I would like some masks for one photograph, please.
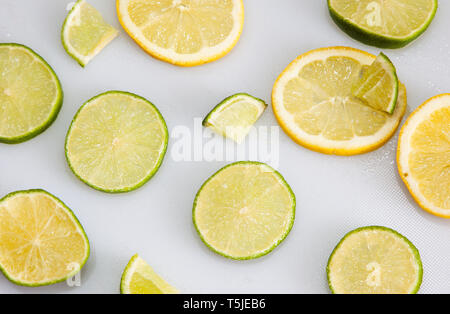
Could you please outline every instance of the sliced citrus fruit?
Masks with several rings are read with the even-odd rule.
[[[385,54],[381,53],[369,68],[364,68],[360,75],[362,76],[353,87],[353,95],[366,102],[366,104],[378,110],[392,114],[397,103],[399,87],[399,83],[395,67]]]
[[[210,0],[117,0],[117,9],[120,22],[128,34],[148,53],[154,57],[173,64],[183,66],[195,66],[216,60],[227,54],[237,44],[243,28],[244,20],[244,8],[242,0],[226,0],[220,1]]]
[[[267,107],[267,104],[262,100],[247,94],[241,93],[229,97],[224,100],[213,109],[203,121],[203,126],[211,128],[216,132],[239,143],[243,141],[249,132],[254,123],[259,119]]]
[[[76,176],[91,187],[105,192],[114,193],[126,192],[136,189],[146,183],[159,169],[167,149],[168,137],[168,131],[164,119],[156,107],[145,99],[131,93],[116,91],[110,91],[97,96],[86,102],[77,113],[68,132],[66,140],[66,156],[70,167]]]
[[[179,294],[178,290],[174,288],[163,279],[140,257],[136,254],[131,259],[125,269],[122,276],[120,290],[122,294]]]
[[[20,285],[29,286],[39,286],[48,285],[63,281],[74,275],[83,267],[89,256],[89,243],[86,235],[81,225],[70,209],[58,199],[52,195],[42,190],[15,191],[0,200],[0,269],[10,281]]]
[[[10,44],[0,43],[0,67],[1,71],[0,80],[0,142],[13,144],[23,142],[37,136],[48,128],[56,118],[60,110],[63,99],[63,93],[58,78],[52,69],[42,58],[29,48],[18,44]]]
[[[446,218],[450,218],[450,94],[443,94],[430,99],[417,109],[408,119],[401,131],[398,148],[397,162],[400,175],[414,198],[423,209],[435,215]]]
[[[352,95],[353,86],[360,80],[360,73],[371,66],[376,58],[372,55],[360,50],[344,47],[332,47],[315,50],[298,57],[279,77],[275,83],[272,96],[274,112],[281,126],[294,141],[308,148],[322,153],[342,155],[352,155],[364,153],[377,149],[389,140],[395,132],[406,110],[406,88],[400,84],[399,94],[396,107],[392,115],[368,106],[365,101]],[[390,103],[392,99],[387,97],[386,104]]]
[[[68,54],[74,58],[81,66],[85,66],[104,48],[118,35],[118,31],[112,26],[105,22],[101,14],[92,6],[84,0],[78,0],[72,8],[64,22],[61,35],[63,45]]]
[[[204,183],[196,197],[193,209],[193,222],[203,242],[211,249],[217,253],[226,257],[237,260],[252,259],[268,254],[286,238],[293,226],[295,215],[295,197],[290,187],[279,173],[266,164],[255,162],[239,162],[227,166],[220,170]]]
[[[394,230],[385,227],[374,226],[357,229],[347,234],[335,248],[328,261],[327,272],[329,287],[334,294],[416,294],[421,286],[423,272],[420,254],[414,245],[406,238]]]
[[[328,6],[332,18],[339,27],[350,36],[366,44],[383,48],[400,48],[405,46],[421,35],[428,27],[435,16],[438,5],[438,0],[363,0],[359,1],[349,0],[328,0]]]

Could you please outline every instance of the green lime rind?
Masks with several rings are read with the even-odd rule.
[[[73,119],[70,126],[66,136],[65,143],[65,153],[67,162],[71,170],[77,178],[87,185],[97,190],[102,192],[114,194],[125,193],[130,192],[137,189],[141,187],[146,183],[154,176],[161,166],[167,151],[169,136],[167,125],[161,113],[157,107],[152,103],[146,99],[138,95],[129,92],[113,90],[111,91],[105,92],[93,97],[84,103],[79,109]],[[164,127],[164,135],[165,133],[164,146],[162,152],[155,166],[151,172],[145,178],[135,185],[133,186],[120,189],[116,189],[110,190],[101,188],[88,182],[79,176],[74,169],[70,161],[68,154],[68,139],[71,132],[72,127],[76,121],[79,114],[87,104],[100,97],[109,94],[121,94],[126,95],[142,100],[152,107],[156,111],[157,115],[162,123]]]
[[[78,270],[73,272],[62,278],[48,282],[36,283],[32,284],[24,282],[19,281],[11,277],[4,269],[0,263],[0,270],[8,280],[17,285],[29,287],[36,287],[52,285],[58,283],[65,281],[79,272],[83,268],[87,261],[90,255],[90,245],[89,240],[82,225],[71,209],[63,202],[58,198],[50,193],[42,189],[31,189],[29,190],[25,190],[13,192],[8,194],[0,199],[0,204],[9,198],[18,194],[25,194],[42,193],[47,195],[59,203],[73,219],[79,228],[84,239],[86,244],[86,255],[80,266]]]
[[[212,251],[226,258],[234,260],[250,260],[262,257],[270,253],[279,245],[284,241],[291,231],[293,227],[295,221],[296,209],[296,198],[294,193],[289,185],[281,174],[277,171],[271,167],[266,164],[261,162],[249,161],[240,161],[228,165],[222,168],[215,173],[206,181],[203,184],[197,193],[194,202],[192,214],[194,226],[202,242]],[[217,250],[208,243],[204,238],[200,230],[197,225],[195,217],[195,212],[198,199],[199,196],[204,187],[217,175],[227,168],[235,166],[236,165],[263,165],[269,168],[280,178],[284,185],[288,190],[290,194],[293,203],[292,210],[292,218],[288,228],[279,240],[269,248],[262,252],[251,256],[239,257],[231,256],[227,254]]]
[[[126,291],[126,284],[125,279],[131,266],[133,265],[135,261],[139,256],[140,255],[136,254],[134,255],[133,255],[129,262],[127,264],[123,272],[121,277],[120,290],[120,294],[127,294]]]
[[[391,103],[386,110],[389,114],[393,114],[395,110],[397,104],[399,91],[399,81],[395,65],[392,62],[383,52],[379,52],[381,57],[385,62],[385,64],[389,67],[391,71],[390,71],[393,76],[396,83],[395,86],[394,95],[395,95]]]
[[[344,236],[336,246],[333,251],[328,260],[326,269],[328,286],[332,294],[336,294],[331,282],[330,275],[330,265],[333,258],[336,252],[350,235],[363,231],[370,230],[379,230],[386,231],[390,232],[394,234],[399,238],[400,238],[408,244],[414,255],[417,263],[419,267],[419,270],[417,284],[414,289],[409,294],[417,294],[421,286],[423,278],[423,265],[421,259],[420,254],[418,250],[411,241],[401,234],[394,230],[390,228],[381,226],[366,226],[368,227],[363,227],[355,229],[356,230],[351,231]]]
[[[71,52],[65,41],[64,34],[65,29],[69,18],[78,6],[83,0],[78,0],[72,7],[65,19],[61,30],[61,41],[63,46],[65,50],[80,66],[84,68],[86,65],[86,64]]]
[[[61,84],[58,77],[50,65],[38,54],[30,48],[24,45],[16,43],[0,43],[0,47],[4,46],[17,47],[25,49],[27,51],[34,57],[41,62],[48,69],[54,80],[56,84],[58,94],[55,101],[53,105],[53,109],[50,114],[47,120],[42,124],[33,130],[23,135],[18,136],[14,137],[0,137],[0,143],[11,144],[17,144],[22,143],[31,139],[39,135],[49,128],[53,123],[56,119],[61,109],[63,101],[63,92]]]
[[[240,97],[248,97],[259,102],[264,105],[265,109],[266,108],[268,107],[267,103],[263,100],[246,93],[238,93],[228,97],[223,100],[212,109],[205,118],[201,124],[205,127],[209,127],[210,125],[209,120],[213,114],[223,106],[228,104],[229,101],[235,98]]]
[[[372,32],[361,27],[347,18],[341,15],[334,10],[331,5],[331,0],[327,0],[330,15],[333,20],[341,30],[354,39],[368,45],[380,48],[396,49],[405,47],[416,39],[426,31],[435,17],[438,6],[438,0],[434,0],[435,6],[432,13],[426,23],[421,28],[404,38],[396,38],[382,35]]]

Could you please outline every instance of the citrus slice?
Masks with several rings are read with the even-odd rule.
[[[435,215],[445,218],[450,218],[450,98],[450,94],[443,94],[430,99],[417,109],[408,119],[401,131],[398,148],[397,162],[400,175],[414,198],[423,209]]]
[[[358,228],[347,234],[335,248],[328,261],[327,272],[329,287],[334,294],[416,294],[421,286],[423,273],[421,259],[418,251],[412,243],[402,235],[391,229],[377,226]]]
[[[236,94],[225,99],[213,109],[203,121],[203,126],[211,128],[216,132],[239,143],[243,141],[249,132],[254,123],[259,119],[267,107],[267,104],[262,100],[249,95],[241,93],[242,94]]]
[[[119,21],[126,31],[145,51],[154,57],[173,64],[183,66],[195,66],[216,60],[227,54],[237,44],[243,28],[244,18],[244,8],[242,0],[225,0],[221,1],[211,0],[116,0]]]
[[[360,73],[371,66],[376,58],[372,55],[360,50],[344,47],[332,47],[315,50],[298,57],[279,77],[275,83],[272,96],[274,112],[281,126],[292,139],[303,146],[322,153],[341,155],[352,155],[364,153],[377,149],[389,140],[395,132],[406,110],[406,88],[400,84],[399,93],[396,108],[392,115],[375,109],[367,105],[365,101],[352,95],[352,88],[360,79]],[[392,98],[388,97],[385,102],[389,104]]]
[[[365,101],[366,104],[378,110],[388,112],[386,113],[393,114],[396,105],[398,97],[399,83],[395,67],[385,54],[381,53],[370,67],[364,68],[361,74],[361,79],[357,81],[353,88],[353,95]]]
[[[423,33],[428,27],[435,16],[438,5],[438,0],[363,0],[359,1],[349,0],[328,0],[328,6],[332,18],[339,27],[350,36],[366,44],[383,48],[401,48],[413,41]]]
[[[63,99],[63,93],[58,78],[50,66],[42,58],[29,48],[22,45],[10,43],[11,44],[0,43],[0,142],[13,144],[23,142],[37,136],[48,128],[56,118],[60,110]]]
[[[70,209],[58,199],[52,195],[42,190],[15,191],[0,200],[0,269],[9,280],[19,285],[30,286],[39,286],[48,285],[63,281],[79,272],[89,257],[89,243],[86,235],[81,225]]]
[[[196,197],[193,209],[193,222],[202,240],[210,249],[223,256],[233,259],[240,260],[257,258],[269,253],[285,239],[293,226],[295,215],[295,197],[290,187],[279,173],[266,164],[255,162],[238,162],[221,169],[203,184]]]
[[[163,279],[140,257],[136,254],[131,259],[126,267],[122,276],[120,290],[122,294],[179,294],[178,290],[174,288]]]
[[[70,167],[76,176],[91,187],[106,192],[113,193],[126,192],[136,189],[146,183],[159,169],[167,149],[168,137],[168,131],[164,119],[156,107],[145,99],[134,94],[117,91],[110,91],[97,96],[86,102],[77,113],[69,129],[66,140],[66,156]]]
[[[80,65],[84,67],[104,48],[118,35],[118,31],[106,22],[98,11],[84,0],[78,0],[69,13],[64,22],[61,35],[63,45],[68,54],[74,58]]]

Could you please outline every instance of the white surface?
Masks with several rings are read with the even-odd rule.
[[[297,55],[319,47],[345,45],[360,48],[377,54],[379,50],[356,42],[340,31],[329,18],[325,0],[245,0],[246,16],[245,28],[238,46],[226,57],[211,64],[194,68],[181,68],[153,59],[140,49],[123,31],[116,17],[114,0],[90,0],[120,32],[119,36],[84,69],[66,54],[60,42],[60,29],[66,14],[66,7],[70,0],[0,0],[0,42],[16,42],[30,46],[48,61],[61,80],[65,95],[62,111],[51,128],[31,141],[13,146],[0,144],[0,196],[19,189],[44,188],[59,197],[71,207],[83,224],[91,242],[92,254],[82,273],[82,287],[70,288],[64,283],[49,287],[33,288],[18,287],[0,276],[0,293],[117,293],[122,271],[131,256],[138,251],[164,278],[185,293],[328,293],[325,268],[329,254],[344,234],[357,227],[368,225],[384,225],[395,229],[409,238],[420,250],[424,265],[424,280],[421,293],[450,293],[450,221],[434,217],[421,210],[414,202],[398,177],[394,160],[396,138],[378,151],[366,155],[347,158],[321,155],[298,146],[282,132],[280,140],[280,170],[297,195],[297,217],[293,230],[284,243],[270,255],[254,261],[240,262],[228,260],[209,251],[200,240],[193,227],[191,216],[192,204],[197,190],[208,177],[226,163],[188,162],[176,163],[171,158],[171,144],[161,169],[151,181],[135,192],[119,195],[110,195],[93,190],[78,180],[70,171],[64,158],[64,138],[73,116],[82,103],[93,96],[111,89],[127,90],[146,97],[158,106],[165,118],[170,130],[177,125],[193,126],[193,118],[205,116],[214,105],[232,93],[244,91],[269,101],[273,84],[277,76]],[[409,112],[433,95],[450,91],[450,51],[448,39],[450,1],[440,1],[440,8],[429,30],[416,42],[404,49],[386,52],[397,66],[400,77],[409,90]],[[257,125],[277,125],[270,108]]]

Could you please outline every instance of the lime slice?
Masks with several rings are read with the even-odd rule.
[[[92,6],[83,0],[78,0],[69,13],[64,22],[61,35],[63,45],[68,54],[74,58],[81,66],[85,66],[107,45],[118,35],[118,31],[107,23],[104,20],[100,13]]]
[[[350,36],[366,44],[383,48],[401,48],[413,41],[423,33],[428,27],[435,16],[438,5],[438,0],[385,0],[381,1],[375,0],[363,0],[359,1],[349,0],[328,0],[328,6],[332,18],[339,27]]]
[[[295,217],[295,197],[290,187],[279,173],[266,164],[255,162],[239,162],[227,166],[220,170],[204,183],[196,197],[193,208],[193,222],[203,242],[211,249],[219,254],[232,259],[241,260],[258,258],[269,253],[287,237],[293,225]]]
[[[140,257],[136,254],[131,259],[125,269],[122,276],[120,290],[122,294],[179,294],[178,290],[174,288],[163,279]]]
[[[39,286],[48,285],[63,281],[79,272],[89,257],[89,243],[86,235],[81,225],[70,209],[58,199],[52,195],[42,190],[30,190],[28,191],[20,191],[12,193],[0,200],[0,269],[9,280],[19,285],[30,286]]]
[[[0,80],[0,142],[13,144],[23,142],[37,136],[48,128],[56,118],[60,110],[63,99],[63,94],[60,83],[56,75],[50,66],[42,58],[29,48],[18,44],[10,44],[0,43],[0,67],[1,71]]]
[[[330,289],[333,293],[340,294],[413,294],[418,292],[421,284],[423,271],[419,252],[411,242],[403,236],[392,229],[376,226],[358,228],[347,234],[335,248],[328,261],[327,272]]]
[[[116,91],[110,91],[95,97],[85,103],[77,113],[68,132],[66,140],[66,156],[70,167],[76,176],[91,187],[106,192],[113,193],[126,192],[136,189],[146,183],[159,169],[167,149],[168,137],[168,131],[164,119],[156,107],[145,99],[131,93]]]
[[[262,100],[249,95],[248,94],[240,93],[241,94],[236,94],[225,99],[214,108],[203,121],[203,125],[212,129],[219,134],[231,139],[239,143],[243,141],[249,132],[253,124],[260,118],[267,106],[267,104]]]
[[[399,83],[395,67],[386,55],[385,56],[382,52],[376,59],[372,65],[368,67],[363,67],[361,73],[361,79],[357,81],[353,88],[353,95],[364,101],[368,105],[375,109],[384,111],[390,114],[394,112],[397,102],[399,90]]]

